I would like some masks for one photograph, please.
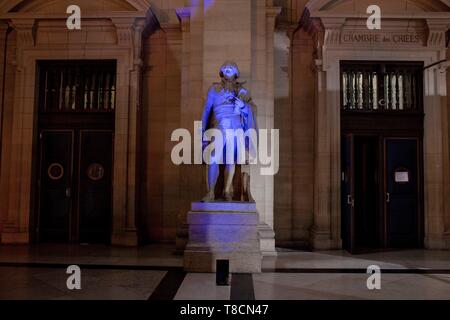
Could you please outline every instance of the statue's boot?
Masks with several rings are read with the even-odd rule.
[[[225,191],[224,196],[225,201],[232,201],[233,199],[233,193],[231,192],[226,192]]]
[[[202,202],[211,202],[215,200],[215,195],[213,191],[210,191],[203,197]]]

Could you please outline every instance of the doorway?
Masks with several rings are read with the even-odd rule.
[[[341,67],[342,82],[341,103],[341,172],[341,235],[344,249],[352,253],[358,253],[399,248],[419,248],[423,246],[423,154],[422,150],[423,132],[423,108],[421,96],[421,64],[408,63],[366,62],[342,62]]]
[[[66,243],[109,243],[111,238],[114,125],[115,93],[115,61],[38,61],[38,102],[39,106],[38,125],[38,158],[36,162],[36,215],[36,238],[37,242]]]
[[[349,134],[342,137],[342,225],[343,247],[351,253],[365,252],[375,250],[393,248],[418,248],[422,247],[421,234],[422,223],[421,218],[421,189],[420,139],[402,137],[398,138],[368,135],[355,135]]]

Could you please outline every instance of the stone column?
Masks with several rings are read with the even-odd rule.
[[[327,72],[327,77],[326,84],[328,116],[330,152],[330,210],[330,249],[338,249],[342,247],[341,234],[341,148],[341,127],[340,123],[341,115],[340,88],[339,84],[340,74],[339,64],[332,64],[327,61],[323,67]],[[339,43],[341,36],[341,31],[347,19],[339,17],[340,18],[322,18],[322,23],[325,27],[324,44],[324,49]]]
[[[325,32],[320,21],[316,20],[310,20],[304,25],[305,29],[313,38],[316,47],[314,67],[316,81],[315,90],[315,117],[314,160],[314,180],[313,225],[310,231],[310,238],[311,246],[315,249],[329,249],[331,246],[331,176],[331,167],[330,114],[327,104],[327,88],[326,83],[327,75],[323,65],[322,47],[324,43]]]
[[[5,79],[6,67],[5,59],[7,44],[7,34],[9,26],[7,22],[0,21],[0,180],[2,184],[5,177],[2,177],[2,173],[3,171],[2,167],[3,149],[3,130],[4,126],[3,125],[4,105],[5,99],[4,94],[5,94],[3,85],[7,79]],[[6,213],[2,209],[0,212],[0,243],[1,241],[1,235],[3,224],[5,217]],[[6,204],[2,204],[1,207],[4,208]],[[6,199],[0,196],[0,199]]]
[[[444,108],[446,112],[447,116],[446,127],[446,149],[444,163],[446,164],[444,174],[445,172],[445,183],[444,194],[450,194],[450,100],[449,96],[450,90],[450,48],[447,48],[447,61],[445,67],[441,69],[446,75],[446,91],[444,99],[446,107]],[[449,197],[445,197],[446,227],[445,235],[446,243],[446,248],[450,248],[450,201]]]
[[[442,98],[443,112],[442,122],[443,126],[443,162],[444,166],[443,170],[444,186],[443,190],[444,198],[444,246],[446,249],[450,249],[450,199],[444,195],[450,194],[450,111],[449,109],[450,105],[448,95],[449,82],[450,62],[443,63],[438,70],[443,78]],[[450,52],[447,49],[447,61]]]
[[[335,132],[340,133],[340,113],[339,92],[335,85],[335,79],[340,79],[336,74],[340,71],[327,65],[323,52],[327,45],[333,45],[340,37],[340,29],[346,20],[342,18],[320,20],[310,19],[309,32],[313,34],[316,52],[315,67],[316,76],[315,136],[314,167],[314,222],[309,234],[312,247],[319,250],[336,249],[341,247],[340,232],[340,135]]]
[[[136,225],[137,200],[138,195],[139,175],[137,171],[139,146],[138,140],[140,104],[141,94],[141,79],[143,62],[142,57],[142,36],[146,23],[145,19],[125,18],[114,18],[113,21],[117,28],[118,40],[118,46],[131,49],[128,64],[119,67],[118,73],[122,73],[118,78],[123,79],[124,83],[118,84],[118,89],[124,93],[119,103],[128,103],[128,108],[123,108],[126,114],[116,113],[116,123],[115,167],[114,184],[126,186],[126,188],[114,188],[113,227],[112,244],[118,245],[135,246],[139,243]]]
[[[438,69],[433,68],[425,71],[424,78],[425,93],[424,106],[426,116],[424,122],[425,129],[424,138],[424,185],[425,207],[425,247],[431,249],[444,249],[445,246],[443,237],[444,229],[444,198],[449,196],[444,193],[444,179],[443,175],[444,167],[444,140],[443,124],[445,111],[441,99],[437,92],[438,83],[436,83],[440,77]]]
[[[14,164],[11,168],[8,195],[9,200],[8,205],[8,212],[5,224],[2,233],[2,243],[29,243],[30,200],[31,184],[32,147],[33,135],[33,110],[25,110],[25,99],[31,95],[31,91],[35,84],[34,72],[34,67],[30,67],[24,60],[24,51],[35,46],[33,30],[35,23],[35,19],[14,19],[11,24],[17,33],[17,48],[16,71],[13,114],[11,154],[10,162]]]
[[[446,115],[444,99],[446,92],[446,84],[445,73],[441,72],[439,66],[424,70],[424,90],[425,94],[424,101],[425,121],[424,125],[425,129],[424,138],[424,166],[425,222],[425,247],[431,249],[444,249],[446,245],[444,237],[445,227],[444,213],[445,207],[445,200],[448,196],[445,192],[445,179],[443,174],[445,167],[445,148],[444,144],[447,140],[445,136],[446,120]],[[427,21],[429,30],[427,45],[430,48],[434,48],[439,53],[436,58],[436,62],[446,59],[445,36],[447,29],[447,21]]]
[[[273,104],[271,111],[270,98],[271,94],[267,91],[269,88],[267,79],[269,72],[268,50],[270,50],[270,45],[267,33],[269,18],[266,11],[266,3],[263,1],[253,1],[251,9],[252,13],[251,17],[252,21],[251,30],[251,82],[250,87],[253,100],[256,106],[257,121],[259,129],[271,129],[269,118],[273,110]],[[259,218],[258,233],[261,238],[260,245],[261,249],[267,246],[267,251],[275,252],[274,245],[274,233],[269,223],[273,223],[273,186],[268,186],[267,182],[271,177],[264,176],[260,174],[261,168],[261,164],[251,166],[251,191],[256,202]],[[272,219],[267,219],[268,214]]]
[[[322,60],[316,60],[316,91],[315,122],[314,181],[314,221],[313,226],[310,231],[311,233],[311,244],[314,249],[329,249],[331,245],[331,236],[330,223],[331,203],[330,199],[331,193],[330,177],[331,163],[329,127],[329,120],[326,96],[326,73],[323,69]]]
[[[181,90],[180,121],[180,127],[188,129],[190,125],[186,115],[189,109],[190,95],[190,85],[191,81],[190,77],[191,63],[191,33],[191,8],[188,7],[184,8],[177,8],[176,13],[180,21],[182,37],[181,70]],[[177,220],[176,245],[176,252],[179,254],[183,253],[188,240],[188,225],[186,219],[187,212],[186,208],[189,208],[189,203],[194,199],[188,199],[183,196],[183,191],[187,186],[185,175],[187,168],[181,168],[179,174],[179,179],[180,185],[179,190],[180,202]]]
[[[265,128],[270,129],[279,129],[274,127],[274,107],[275,103],[274,84],[274,33],[276,17],[280,14],[282,8],[274,7],[265,8],[266,13],[265,30],[265,58],[266,62],[265,91]],[[260,247],[262,254],[266,256],[271,255],[276,255],[275,246],[274,217],[274,176],[267,176],[263,177],[265,189],[264,196],[264,215],[260,215],[260,223],[258,227],[260,240]],[[277,146],[278,150],[280,146]]]

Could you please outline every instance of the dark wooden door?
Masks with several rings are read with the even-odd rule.
[[[416,247],[420,246],[419,234],[420,219],[419,160],[419,143],[417,139],[391,139],[385,139],[385,177],[386,199],[386,241],[388,247]]]
[[[41,149],[40,156],[40,166],[38,182],[39,186],[39,220],[40,240],[44,242],[66,242],[70,240],[71,221],[73,204],[72,200],[73,166],[73,155],[74,131],[58,130],[51,131],[43,130],[40,134]]]
[[[79,193],[79,238],[80,242],[95,243],[107,243],[110,239],[112,199],[112,167],[113,133],[110,131],[104,131],[82,130],[80,134]]]
[[[354,244],[355,236],[354,224],[355,218],[354,216],[355,212],[355,205],[354,198],[355,194],[354,175],[354,135],[347,135],[342,138],[342,150],[341,154],[342,158],[341,160],[342,164],[341,199],[341,203],[342,207],[341,211],[341,231],[344,249],[352,253],[355,248],[355,242]]]
[[[364,153],[366,157],[357,156],[365,149],[358,150],[361,139],[368,141],[367,137],[356,136],[349,134],[342,137],[342,144],[341,227],[343,248],[351,253],[362,253],[379,248],[422,248],[422,202],[421,175],[420,139],[407,137],[391,138],[378,137],[382,143],[372,143],[373,148],[379,148],[380,157],[373,155],[370,160],[372,164],[369,169],[365,158],[372,153]],[[368,179],[376,179],[378,175],[382,183],[377,187],[378,183],[367,184]],[[381,174],[372,175],[379,166]],[[374,186],[367,189],[368,184]],[[380,234],[379,241],[376,234]],[[379,160],[379,164],[375,163]]]
[[[109,243],[111,230],[112,203],[113,131],[103,130],[77,130],[41,130],[41,154],[39,183],[39,241],[44,242]]]

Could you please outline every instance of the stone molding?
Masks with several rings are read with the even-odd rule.
[[[36,19],[11,19],[10,26],[17,31],[17,48],[27,47],[31,47],[35,45],[35,29]]]

